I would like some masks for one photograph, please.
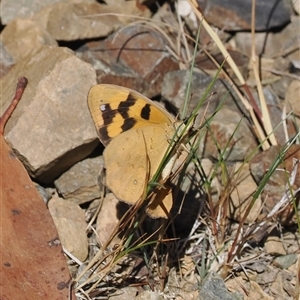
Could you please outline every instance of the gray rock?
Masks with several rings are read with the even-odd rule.
[[[213,118],[210,123],[210,130],[207,134],[204,151],[204,157],[213,157],[216,159],[220,159],[220,154],[215,143],[217,143],[223,154],[223,159],[230,161],[242,161],[249,155],[255,152],[258,146],[254,136],[250,129],[246,119],[242,119],[240,114],[225,107],[223,107]]]
[[[14,63],[14,61],[12,57],[8,52],[5,46],[1,40],[0,43],[0,78],[1,78],[6,75],[13,65]]]
[[[229,293],[222,279],[217,275],[213,273],[209,273],[204,279],[200,288],[199,299],[202,300],[221,300],[219,299],[226,300],[241,300],[244,298],[243,297],[235,293]]]
[[[290,146],[283,157],[283,162],[274,170],[265,184],[261,197],[263,199],[265,199],[264,206],[266,212],[271,211],[274,207],[282,198],[286,191],[286,187],[289,186],[288,180],[290,179],[293,171],[295,172],[295,176],[293,184],[296,188],[300,186],[300,165],[294,165],[295,159],[300,159],[300,146],[295,144]],[[277,162],[283,154],[283,148],[280,146],[273,146],[268,149],[255,155],[250,162],[250,167],[251,173],[255,181],[259,184],[261,183],[268,171],[274,167],[275,162]],[[289,225],[297,223],[294,207],[294,203],[289,203],[277,216],[282,223],[282,224]]]
[[[59,193],[64,199],[68,199],[73,202],[80,204],[93,200],[100,197],[100,191],[97,180],[98,176],[100,172],[103,168],[103,158],[99,156],[95,158],[86,159],[78,163],[73,166],[67,171],[60,176],[54,183]]]
[[[255,32],[255,51],[257,56],[263,55],[263,57],[277,57],[281,54],[290,60],[295,59],[299,59],[299,53],[297,37],[296,32],[299,32],[300,20],[300,16],[292,16],[291,20],[292,22],[286,26],[283,30],[276,32]],[[236,42],[237,47],[241,52],[250,57],[251,53],[251,32],[237,32],[234,38]],[[275,68],[281,71],[281,68]],[[292,52],[291,49],[296,49]]]
[[[229,31],[247,30],[251,30],[251,14],[252,0],[211,0],[209,1],[199,1],[201,9],[204,13],[206,18],[209,23]],[[255,30],[260,31],[270,30],[287,24],[290,20],[290,13],[284,2],[288,1],[276,0],[256,0],[256,7]]]
[[[1,111],[4,111],[8,106],[15,90],[16,78],[23,76],[28,78],[29,83],[19,104],[9,120],[5,129],[6,140],[10,144],[26,167],[32,177],[41,182],[50,183],[62,173],[75,163],[81,160],[90,154],[99,142],[87,106],[87,92],[96,83],[95,72],[92,67],[74,56],[72,51],[65,48],[51,47],[45,46],[32,57],[29,55],[13,67],[11,71],[0,82],[3,88],[0,98]]]
[[[251,209],[248,211],[246,219],[243,221],[247,224],[252,224],[257,218],[260,213],[262,205],[262,201],[260,195],[253,204],[252,202],[253,194],[257,190],[257,185],[251,176],[249,168],[249,164],[242,162],[237,162],[234,166],[230,174],[236,174],[234,177],[235,182],[235,186],[231,192],[230,197],[228,213],[228,217],[239,222],[242,222],[244,215],[247,210],[251,205]]]
[[[204,73],[201,69],[195,68],[193,71],[192,79],[190,79],[190,70],[180,70],[168,72],[163,78],[162,87],[162,94],[163,98],[170,102],[173,107],[180,112],[181,112],[187,97],[188,105],[188,115],[194,109],[196,108],[199,102],[203,100],[202,104],[198,113],[199,118],[201,121],[205,112],[207,117],[212,114],[217,109],[220,104],[236,111],[240,111],[236,104],[236,96],[229,85],[224,81],[217,79],[214,83],[213,87],[209,90],[208,89],[214,78]],[[189,84],[191,80],[190,89],[188,91]],[[214,96],[210,96],[213,92]],[[209,105],[207,105],[208,101],[209,97]],[[206,92],[207,96],[205,97]]]
[[[287,254],[289,255],[285,255],[274,258],[276,259],[273,262],[274,265],[281,268],[282,269],[286,269],[288,268],[295,263],[296,263],[297,259],[298,259],[297,254]]]
[[[88,253],[88,241],[86,233],[86,225],[84,212],[78,205],[67,200],[64,200],[55,196],[50,200],[48,205],[50,213],[52,217],[58,232],[60,240],[63,246],[72,254],[77,258],[82,261],[86,260]]]
[[[117,300],[123,300],[132,299],[136,299],[136,296],[138,293],[137,287],[126,287],[119,289],[115,292],[110,295],[110,298]],[[146,299],[150,299],[152,298],[148,298]]]
[[[1,8],[0,13],[2,24],[6,25],[7,24],[13,20],[19,18],[25,18],[33,16],[33,15],[44,7],[51,4],[58,2],[66,1],[68,0],[45,0],[41,1],[35,0],[20,0],[16,1],[6,0],[2,0],[1,3]]]
[[[43,28],[36,22],[29,19],[18,19],[9,23],[3,30],[0,37],[4,44],[7,51],[13,58],[15,62],[17,62],[29,54],[33,55],[33,52],[35,52],[42,48],[45,45],[53,46],[57,46],[57,43],[53,37]]]
[[[163,298],[164,297],[160,296],[160,293],[156,291],[145,291],[141,293],[139,293],[139,295],[134,298],[137,300],[162,300]]]
[[[123,5],[117,4],[106,4],[88,1],[76,2],[67,1],[45,7],[31,18],[39,23],[57,40],[71,41],[81,39],[103,37],[118,29],[122,26],[129,23],[132,19],[129,17],[125,19],[122,15],[124,14],[136,16],[150,17],[150,11],[146,9],[140,10],[135,3],[130,1]]]

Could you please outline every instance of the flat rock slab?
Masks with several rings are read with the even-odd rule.
[[[300,81],[298,80],[293,80],[289,86],[286,93],[286,97],[285,100],[287,104],[288,110],[293,110],[294,113],[298,116],[300,116],[300,103],[299,99],[300,91]]]
[[[220,154],[216,147],[216,142],[222,150],[222,157],[228,161],[242,161],[246,157],[257,151],[257,143],[249,128],[246,120],[241,118],[239,114],[225,107],[218,112],[210,123],[210,131],[207,132],[207,136],[205,141],[204,156],[210,158],[220,159]]]
[[[201,1],[200,6],[208,22],[220,28],[231,31],[242,30],[251,30],[251,14],[252,0],[211,0],[209,1]],[[256,16],[255,29],[258,31],[268,30],[285,25],[290,21],[290,14],[283,1],[273,0],[256,0]]]
[[[229,217],[239,222],[243,220],[242,219],[247,209],[251,206],[250,210],[247,214],[245,221],[245,223],[252,223],[256,221],[260,213],[262,206],[262,201],[260,195],[253,204],[252,202],[253,196],[257,188],[257,185],[251,176],[249,168],[249,164],[242,162],[237,162],[234,166],[234,171],[230,174],[236,174],[234,181],[236,182],[235,186],[230,195],[229,210]]]
[[[220,299],[227,300],[241,300],[242,298],[241,296],[236,293],[232,293],[228,292],[224,283],[222,279],[217,275],[213,273],[209,273],[205,278],[202,283],[202,286],[200,287],[199,298],[201,300],[216,300]]]
[[[20,0],[16,1],[6,0],[2,0],[1,3],[1,8],[0,12],[1,20],[2,24],[7,24],[11,21],[17,18],[25,18],[33,16],[33,15],[44,7],[51,4],[64,1],[68,1],[66,0],[46,0],[40,1]]]
[[[110,83],[128,87],[138,91],[146,96],[150,98],[156,96],[160,93],[163,78],[166,73],[175,70],[179,70],[179,65],[171,56],[166,46],[168,43],[164,36],[158,32],[141,25],[133,25],[127,27],[104,40],[100,41],[92,41],[81,48],[77,53],[84,60],[92,64],[97,72],[99,83]]]
[[[77,258],[82,261],[86,260],[88,253],[88,242],[86,233],[85,229],[86,227],[85,216],[84,211],[76,204],[58,197],[54,196],[49,202],[48,207],[58,232],[60,240],[63,246],[72,254]]]
[[[130,1],[123,5],[121,3],[113,4],[109,3],[107,4],[85,1],[72,3],[71,1],[58,3],[45,7],[35,15],[34,15],[32,19],[38,22],[57,40],[71,41],[74,40],[101,37],[107,36],[107,35],[125,25],[135,20],[134,16],[150,17],[150,11],[145,8],[144,10],[140,10],[134,1]],[[128,15],[124,18],[124,14]]]
[[[14,63],[15,63],[13,58],[4,45],[2,39],[0,42],[0,78],[4,77],[9,71],[12,67]],[[1,36],[0,38],[1,40]]]
[[[7,124],[5,132],[6,139],[15,151],[28,170],[31,176],[44,183],[50,183],[64,171],[77,162],[88,156],[99,142],[87,107],[87,92],[96,83],[95,72],[90,65],[75,57],[72,51],[65,48],[61,48],[45,46],[32,57],[28,56],[14,66],[7,76],[1,79],[0,83],[3,88],[0,99],[1,111],[5,110],[9,104],[7,100],[12,98],[16,79],[22,75],[28,78],[29,83],[26,89],[22,100]]]
[[[261,197],[267,199],[264,201],[265,211],[267,212],[271,211],[274,207],[282,198],[290,187],[295,197],[296,202],[289,204],[276,216],[281,223],[287,225],[296,224],[297,220],[294,208],[295,203],[298,205],[299,201],[296,197],[295,191],[300,188],[300,165],[295,163],[296,161],[300,159],[300,146],[295,144],[290,146],[283,156],[283,148],[280,146],[273,146],[266,150],[255,155],[250,162],[250,167],[251,173],[254,179],[259,185],[269,170],[273,168],[275,163],[281,158],[284,160],[279,164],[266,183]]]
[[[229,86],[228,82],[217,79],[214,84],[213,88],[208,91],[210,85],[213,80],[213,77],[206,74],[201,70],[195,67],[191,79],[190,77],[190,70],[178,70],[169,72],[164,76],[162,84],[162,96],[176,108],[180,112],[181,112],[187,97],[189,102],[188,109],[188,113],[190,113],[196,108],[200,101],[204,101],[198,112],[200,119],[201,120],[204,113],[209,115],[215,112],[220,104],[223,102],[225,106],[234,111],[239,111],[235,103],[237,98],[234,92],[230,87],[226,88],[226,85]],[[190,90],[188,90],[189,84],[190,79],[191,83]],[[231,93],[227,93],[230,88]],[[214,95],[210,95],[213,91]]]
[[[43,28],[36,22],[29,19],[18,19],[14,21],[9,23],[3,30],[0,37],[4,45],[7,52],[11,55],[15,63],[26,56],[31,53],[31,56],[33,56],[33,52],[37,51],[45,45],[53,46],[57,46],[57,43],[53,37]]]
[[[60,195],[65,199],[67,199],[75,203],[80,204],[91,201],[95,199],[100,198],[100,189],[98,183],[98,177],[100,173],[103,169],[103,160],[102,155],[94,158],[89,158],[79,162],[73,166],[67,171],[58,178],[54,183]]]

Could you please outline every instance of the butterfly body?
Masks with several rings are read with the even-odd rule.
[[[118,86],[105,84],[100,84],[91,88],[88,97],[88,105],[100,140],[106,147],[103,154],[106,171],[106,184],[118,199],[133,205],[144,196],[148,183],[152,178],[159,168],[160,164],[169,148],[169,144],[176,131],[174,117],[157,104],[140,94],[132,90]],[[161,187],[157,190],[158,196],[154,196],[152,203],[154,203],[147,212],[153,217],[165,217],[172,205],[171,188],[163,190]],[[171,171],[161,178],[162,182],[166,179]]]

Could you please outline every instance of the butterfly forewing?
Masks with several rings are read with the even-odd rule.
[[[131,129],[150,125],[151,124],[171,124],[174,122],[174,118],[160,107],[159,105],[153,102],[141,94],[132,90],[118,86],[105,84],[99,84],[90,89],[88,97],[88,105],[100,140],[105,146],[109,143],[111,139],[122,133]]]

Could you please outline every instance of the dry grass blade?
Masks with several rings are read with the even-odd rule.
[[[271,144],[273,145],[277,145],[277,142],[275,138],[272,126],[269,112],[267,107],[265,98],[262,87],[261,81],[259,75],[258,58],[255,52],[255,44],[256,46],[255,37],[255,14],[256,0],[252,0],[252,11],[251,18],[252,16],[251,25],[252,40],[251,59],[252,65],[256,82],[258,92],[262,111],[262,119],[266,133],[267,134]]]
[[[238,80],[240,85],[244,88],[245,93],[248,95],[251,106],[245,98],[238,90],[233,84],[233,86],[239,97],[244,105],[248,110],[251,116],[253,122],[255,126],[255,131],[257,136],[261,142],[261,145],[264,150],[269,149],[268,138],[274,146],[276,143],[273,132],[268,111],[266,107],[258,74],[257,69],[258,71],[255,56],[252,55],[254,69],[256,76],[257,83],[259,95],[261,100],[262,107],[264,107],[263,114],[260,111],[243,77],[235,63],[217,35],[206,21],[204,17],[198,8],[198,4],[193,0],[188,0],[194,12],[198,18],[202,25],[211,37],[216,44],[223,55],[226,61],[230,66],[236,76]],[[261,124],[263,124],[263,130]],[[228,80],[229,78],[225,75]],[[229,80],[231,82],[233,80]],[[267,134],[266,136],[265,131]]]
[[[198,9],[198,5],[196,1],[194,0],[188,0],[194,12],[198,18],[200,22],[205,29],[216,44],[220,50],[226,60],[234,72],[238,79],[241,85],[245,85],[246,84],[244,79],[238,68],[230,55],[217,35],[212,29],[207,22],[202,14]]]

